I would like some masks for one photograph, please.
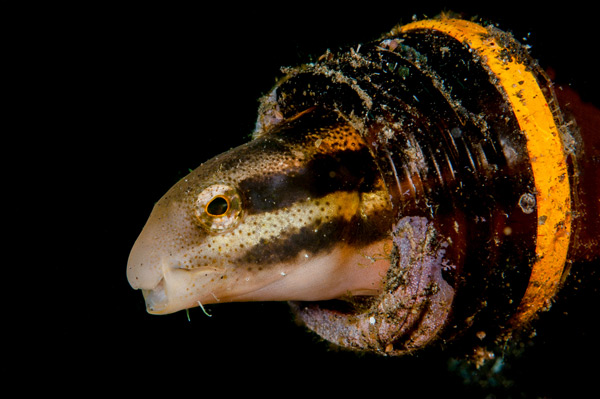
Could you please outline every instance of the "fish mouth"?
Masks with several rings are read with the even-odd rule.
[[[153,288],[149,290],[143,288],[142,292],[146,305],[148,313],[156,314],[160,314],[167,308],[168,304],[168,299],[165,287],[164,276],[157,285]]]
[[[186,287],[190,287],[200,279],[205,278],[212,274],[219,273],[223,273],[223,267],[207,266],[202,268],[188,269],[177,267],[170,270],[160,278],[159,282],[152,289],[142,289],[142,293],[146,304],[146,309],[149,314],[168,314],[183,309],[196,306],[197,301],[203,299],[201,293],[192,294],[186,297],[179,295]]]

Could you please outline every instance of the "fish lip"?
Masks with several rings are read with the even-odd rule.
[[[171,268],[178,270],[182,270],[190,272],[201,271],[214,271],[216,272],[225,270],[224,268],[217,266],[205,266],[191,267],[179,266],[175,266]]]
[[[177,267],[174,269],[180,270],[191,273],[223,273],[225,272],[225,268],[216,266],[203,266],[199,267],[194,267],[190,268],[182,267]]]
[[[163,275],[155,287],[148,289],[142,289],[142,293],[146,304],[146,309],[148,313],[155,314],[161,314],[170,313],[169,309],[171,306],[167,289],[165,275]],[[196,274],[205,274],[205,275],[225,272],[225,268],[216,266],[205,266],[194,268],[187,268],[179,266],[171,268],[171,274],[175,271],[179,271]]]
[[[157,314],[160,313],[167,308],[168,304],[168,297],[165,288],[164,276],[155,287],[149,290],[143,289],[142,292],[146,305],[146,308],[149,313]]]

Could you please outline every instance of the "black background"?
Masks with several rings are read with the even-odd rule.
[[[37,304],[19,312],[28,320],[24,332],[36,335],[19,346],[23,349],[13,371],[51,378],[42,380],[49,391],[78,392],[78,384],[85,384],[85,392],[193,394],[199,396],[266,394],[276,396],[329,394],[392,395],[396,397],[553,397],[579,397],[576,393],[595,386],[599,352],[597,323],[599,299],[597,280],[584,282],[568,300],[558,302],[540,321],[535,339],[525,341],[518,355],[507,356],[502,371],[491,379],[453,370],[447,354],[438,352],[398,358],[367,356],[336,350],[295,324],[285,303],[245,303],[207,306],[210,318],[197,309],[165,316],[147,315],[141,294],[128,287],[125,270],[128,255],[156,200],[181,177],[207,159],[247,140],[254,126],[259,96],[267,93],[280,75],[279,67],[309,62],[324,51],[377,38],[398,23],[449,10],[492,21],[532,47],[532,55],[556,71],[558,81],[579,91],[585,100],[599,103],[596,57],[599,38],[592,9],[565,4],[524,9],[522,4],[467,5],[448,2],[405,3],[372,1],[353,5],[345,1],[334,7],[323,3],[275,3],[271,6],[207,2],[190,8],[161,4],[77,6],[50,10],[31,42],[32,63],[28,65],[35,88],[34,102],[46,109],[28,119],[42,118],[44,127],[56,130],[35,144],[47,156],[36,158],[35,180],[47,182],[54,207],[46,220],[36,211],[35,227],[44,233],[26,239],[48,242],[42,261],[25,268],[24,274],[35,273],[43,287],[33,298]],[[49,230],[48,225],[60,225],[65,231]]]

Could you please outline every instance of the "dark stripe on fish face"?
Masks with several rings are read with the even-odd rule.
[[[374,215],[374,220],[364,219],[357,215],[350,219],[339,218],[326,222],[319,221],[299,229],[292,228],[292,230],[282,234],[278,237],[270,240],[262,240],[247,251],[244,255],[237,259],[236,263],[268,265],[292,261],[302,252],[312,255],[327,254],[335,247],[342,243],[360,248],[381,240],[389,235],[391,223],[382,215]]]
[[[304,167],[279,173],[254,176],[241,181],[238,185],[245,197],[245,211],[249,214],[267,212],[286,207],[309,198],[321,198],[331,193],[339,191],[348,191],[367,192],[372,191],[379,175],[369,150],[364,147],[355,151],[342,151],[329,154],[316,154]]]

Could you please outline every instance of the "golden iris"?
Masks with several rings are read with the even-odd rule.
[[[198,195],[195,206],[195,215],[198,222],[201,226],[209,231],[216,232],[220,232],[228,230],[237,225],[242,211],[241,200],[238,192],[234,187],[224,184],[214,184],[203,189]]]

